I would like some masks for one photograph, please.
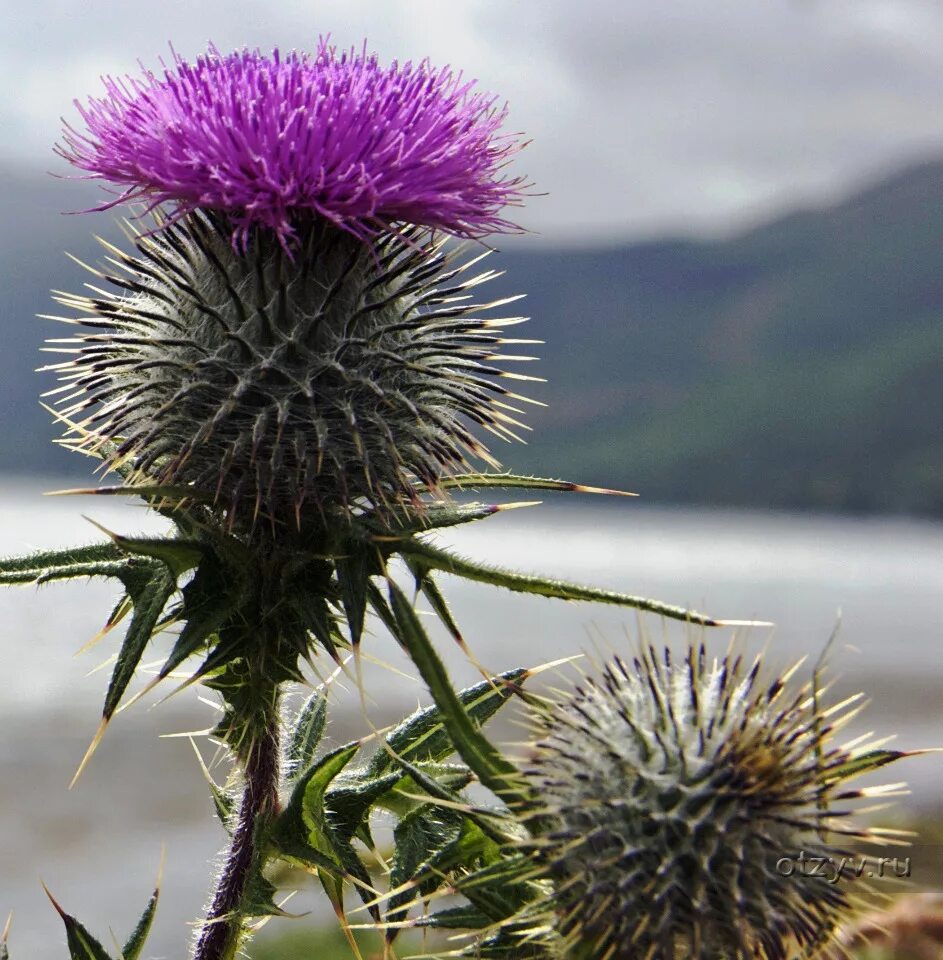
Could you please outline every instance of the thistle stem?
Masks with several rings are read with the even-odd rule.
[[[248,753],[244,771],[245,783],[239,816],[228,855],[194,952],[194,960],[232,960],[240,943],[243,926],[242,909],[248,884],[255,870],[261,869],[259,837],[279,808],[278,790],[280,749],[278,699],[274,696],[265,727],[256,737]]]

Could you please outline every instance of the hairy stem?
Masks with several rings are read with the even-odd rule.
[[[262,868],[258,839],[267,824],[278,811],[279,758],[280,754],[278,700],[274,697],[265,727],[255,738],[248,752],[244,770],[245,784],[239,816],[228,855],[194,952],[194,960],[231,960],[238,948],[243,930],[243,915],[241,910],[249,882],[254,871]]]

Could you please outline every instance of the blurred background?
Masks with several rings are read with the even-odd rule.
[[[0,353],[0,553],[96,539],[82,513],[122,532],[155,528],[140,510],[98,500],[43,499],[42,491],[90,483],[90,463],[54,447],[56,428],[36,400],[53,378],[35,374],[42,339],[66,335],[39,313],[55,313],[49,289],[78,290],[88,278],[63,252],[94,263],[101,255],[93,234],[121,243],[116,212],[63,216],[101,203],[101,188],[74,179],[52,151],[64,118],[78,123],[72,99],[99,94],[101,74],[127,74],[207,47],[312,48],[323,33],[342,47],[367,45],[385,61],[424,58],[462,70],[509,103],[508,128],[533,139],[515,163],[540,193],[514,216],[530,233],[496,242],[494,297],[526,292],[524,335],[546,340],[533,371],[549,379],[529,392],[548,406],[531,412],[529,444],[494,450],[509,468],[638,491],[638,501],[553,500],[456,534],[452,542],[471,554],[701,608],[716,616],[775,620],[739,640],[779,664],[820,653],[841,612],[841,631],[830,656],[840,693],[865,688],[873,701],[859,728],[898,733],[901,747],[943,745],[940,586],[943,580],[943,8],[933,0],[729,0],[722,4],[602,0],[469,0],[448,6],[428,0],[213,0],[132,7],[123,2],[0,1],[5,28],[0,36],[0,277],[3,338]],[[76,790],[65,789],[94,729],[107,671],[86,675],[115,652],[111,637],[77,661],[70,655],[99,630],[114,597],[110,584],[0,593],[0,914],[14,908],[13,956],[53,960],[64,955],[63,936],[38,887],[40,875],[63,903],[104,936],[110,924],[120,937],[144,902],[166,846],[165,900],[155,932],[155,955],[180,956],[223,840],[187,739],[157,737],[210,726],[212,708],[183,696],[151,712],[142,703],[118,719]],[[541,662],[588,648],[685,635],[658,622],[447,585],[477,656],[494,669]],[[915,791],[895,816],[929,824],[915,850],[914,881],[927,888],[938,884],[941,767],[931,756],[899,770]],[[367,705],[373,723],[387,723],[422,699],[416,682],[383,676],[384,697]],[[363,731],[357,696],[340,692],[331,734],[337,739]],[[304,883],[291,908],[317,911],[317,898]],[[404,667],[383,637],[370,652]],[[473,682],[475,671],[454,655],[454,675]],[[721,651],[730,635],[706,637]]]

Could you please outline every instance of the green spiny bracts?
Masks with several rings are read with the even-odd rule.
[[[245,254],[232,249],[232,224],[220,214],[194,213],[135,238],[135,258],[112,248],[116,276],[101,276],[120,289],[112,294],[94,288],[94,297],[62,295],[58,301],[80,314],[69,322],[89,329],[75,338],[56,341],[53,348],[73,357],[52,367],[64,382],[57,405],[63,417],[76,424],[74,445],[89,452],[113,444],[106,463],[128,467],[135,482],[185,486],[211,497],[234,529],[307,525],[309,518],[373,508],[391,514],[400,505],[422,510],[417,489],[436,489],[439,479],[468,468],[470,458],[496,463],[472,429],[479,426],[503,439],[515,438],[518,396],[498,384],[495,378],[513,376],[493,365],[505,343],[501,329],[524,318],[486,318],[482,313],[509,301],[474,303],[470,291],[496,272],[465,273],[480,257],[463,264],[437,239],[417,228],[382,235],[372,246],[323,220],[306,222],[298,248],[289,254],[271,231],[252,230]]]
[[[855,711],[849,701],[821,711],[814,685],[791,685],[788,676],[764,680],[758,660],[749,665],[738,656],[709,661],[702,646],[678,662],[651,649],[630,663],[617,658],[563,700],[535,710],[536,738],[525,772],[533,799],[524,818],[534,838],[522,846],[535,860],[537,875],[553,879],[554,890],[545,907],[547,952],[553,954],[553,934],[563,936],[566,958],[617,960],[744,960],[812,957],[858,898],[850,878],[833,884],[796,865],[811,858],[853,856],[844,846],[849,839],[872,840],[892,832],[852,825],[844,802],[900,788],[847,789],[844,781],[904,756],[860,742],[834,747],[831,737]],[[539,911],[529,910],[528,938],[534,940]]]

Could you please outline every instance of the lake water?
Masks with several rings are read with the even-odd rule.
[[[96,727],[108,669],[97,670],[117,649],[111,636],[80,658],[71,655],[99,630],[115,599],[115,585],[95,582],[0,591],[0,914],[15,910],[11,949],[15,960],[62,960],[66,953],[61,927],[41,892],[40,879],[107,943],[110,926],[122,940],[146,900],[164,850],[163,900],[148,956],[182,958],[189,935],[186,925],[204,903],[214,857],[224,842],[188,738],[168,735],[210,727],[214,709],[192,692],[151,709],[153,702],[139,702],[116,719],[86,773],[71,793],[66,787]],[[897,519],[856,519],[646,508],[636,501],[553,498],[537,509],[515,511],[449,531],[439,539],[469,556],[695,607],[716,617],[773,620],[777,626],[740,631],[740,642],[748,651],[765,649],[770,664],[786,665],[802,655],[818,656],[841,612],[842,628],[831,658],[837,696],[863,688],[873,701],[855,729],[899,733],[898,745],[916,747],[943,745],[943,524]],[[678,644],[694,634],[720,653],[735,632],[727,628],[696,633],[686,626],[627,611],[529,598],[443,577],[442,583],[475,656],[492,670],[546,662],[587,650],[630,649],[639,637]],[[140,508],[101,498],[41,498],[38,494],[56,483],[5,483],[0,501],[1,554],[15,554],[36,547],[96,541],[100,535],[80,515],[84,513],[121,533],[159,529]],[[426,699],[393,642],[378,631],[365,641],[366,652],[400,671],[366,664],[368,722],[381,727]],[[909,779],[914,794],[904,802],[914,809],[939,807],[943,776],[941,759],[931,756],[909,761],[894,774]],[[336,742],[368,730],[357,691],[341,679],[329,733]],[[479,674],[429,620],[457,682],[474,682]],[[294,898],[290,909],[318,911],[318,900],[309,886]],[[212,745],[196,738],[205,759],[212,763]]]

